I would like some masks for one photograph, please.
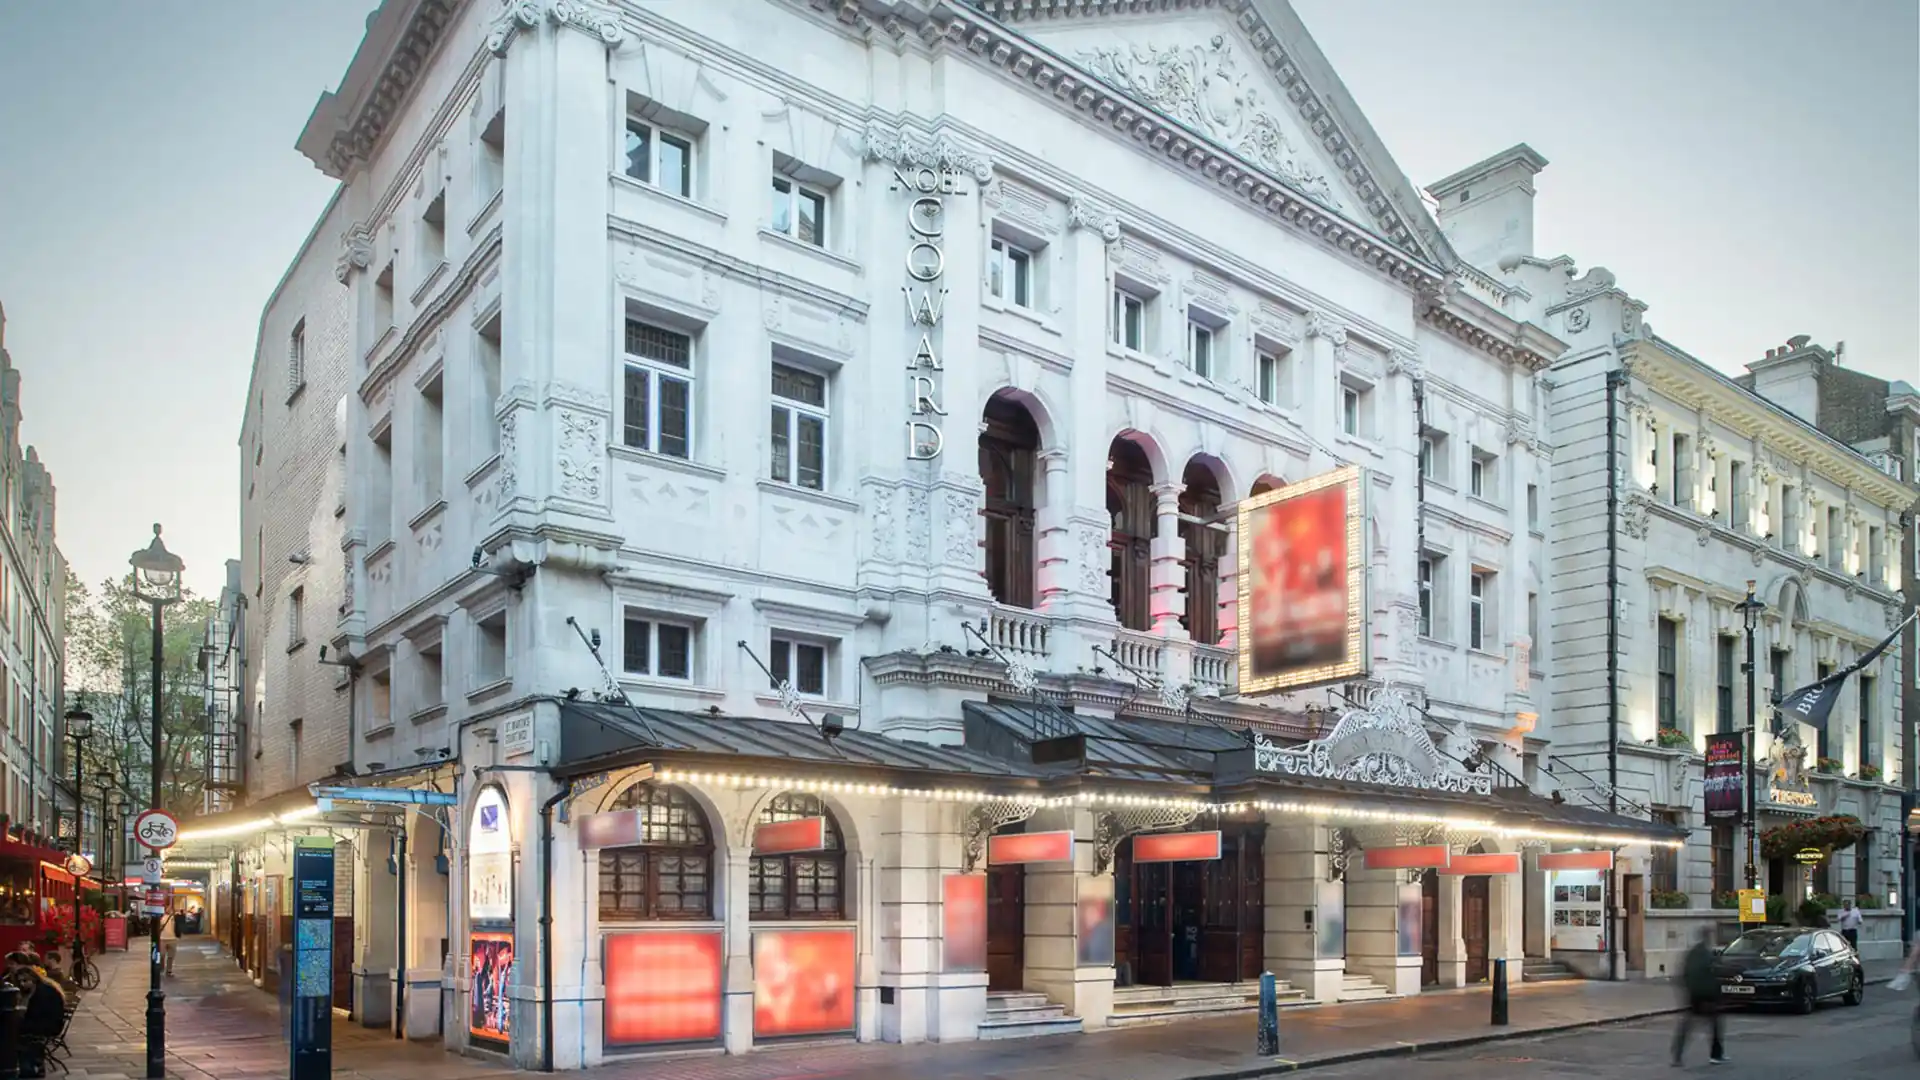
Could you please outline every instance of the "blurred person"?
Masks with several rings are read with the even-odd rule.
[[[1683,1011],[1673,1042],[1672,1058],[1674,1066],[1681,1067],[1688,1038],[1695,1021],[1704,1020],[1710,1025],[1711,1039],[1709,1062],[1716,1064],[1724,1063],[1721,987],[1715,969],[1715,951],[1712,944],[1713,927],[1701,927],[1695,943],[1687,953],[1684,963],[1682,981],[1688,1007]]]
[[[1851,948],[1857,952],[1859,945],[1859,934],[1863,921],[1862,912],[1856,905],[1854,900],[1850,898],[1842,901],[1842,909],[1838,919],[1838,924],[1841,934]]]
[[[47,1076],[46,1065],[48,1043],[61,1035],[65,1026],[67,998],[58,985],[39,974],[37,968],[27,966],[19,969],[16,983],[26,996],[19,1022],[18,1057],[20,1078],[43,1078]]]

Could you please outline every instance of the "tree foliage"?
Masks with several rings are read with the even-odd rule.
[[[84,709],[94,716],[93,737],[81,744],[85,788],[97,791],[104,775],[139,809],[152,800],[151,769],[152,634],[151,607],[134,595],[132,576],[103,581],[97,590],[90,589],[69,569],[67,581],[66,684],[68,707]],[[206,719],[199,659],[207,624],[218,613],[215,602],[186,593],[180,601],[165,608],[161,700],[163,779],[157,804],[176,813],[197,813],[202,805],[205,776]]]

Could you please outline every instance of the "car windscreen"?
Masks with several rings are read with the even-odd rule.
[[[1767,933],[1744,935],[1727,947],[1724,955],[1732,957],[1772,959],[1802,957],[1809,954],[1811,938],[1807,935]]]

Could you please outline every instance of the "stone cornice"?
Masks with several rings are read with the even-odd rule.
[[[1621,364],[1633,378],[1684,407],[1706,411],[1715,422],[1748,438],[1754,438],[1827,478],[1835,487],[1858,494],[1886,510],[1896,512],[1910,508],[1920,496],[1920,490],[1883,474],[1868,459],[1691,357],[1656,339],[1635,341],[1623,348]]]
[[[1514,364],[1536,373],[1548,368],[1567,348],[1566,343],[1529,322],[1514,319],[1476,297],[1460,291],[1456,283],[1449,281],[1427,297],[1423,320],[1458,341],[1499,361]]]
[[[697,260],[702,267],[784,297],[806,301],[866,321],[870,308],[866,300],[819,286],[807,280],[771,270],[713,248],[701,245],[647,223],[610,215],[607,223],[610,236],[661,251]]]
[[[941,0],[922,31],[1035,89],[1079,115],[1112,128],[1233,193],[1269,216],[1416,290],[1437,290],[1444,276],[1437,266],[1392,244],[1415,246],[1411,232],[1389,205],[1384,241],[1368,227],[1331,211],[1276,177],[1157,113],[985,14]],[[1334,128],[1324,111],[1311,127],[1324,138]],[[1369,180],[1367,190],[1375,194],[1370,206],[1385,203]],[[1341,159],[1351,162],[1353,153],[1344,143]],[[1282,81],[1290,86],[1299,78],[1296,71]],[[1276,46],[1262,55],[1269,58],[1278,51]]]
[[[488,51],[497,56],[505,55],[511,43],[519,33],[534,29],[544,20],[558,27],[570,27],[597,37],[609,48],[620,46],[626,37],[617,8],[593,0],[509,0],[505,8],[494,20],[486,41]]]
[[[395,4],[396,12],[411,7],[405,15],[378,12],[338,91],[323,94],[298,141],[298,148],[331,178],[344,180],[358,165],[368,160],[409,98],[417,80],[456,19],[464,0],[415,0],[411,5]]]

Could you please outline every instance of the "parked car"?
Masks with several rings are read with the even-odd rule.
[[[1764,927],[1748,931],[1719,952],[1715,969],[1727,1005],[1785,1004],[1802,1013],[1811,1013],[1821,1001],[1840,1000],[1853,1007],[1862,1003],[1864,996],[1864,969],[1857,954],[1836,931],[1817,928]]]

